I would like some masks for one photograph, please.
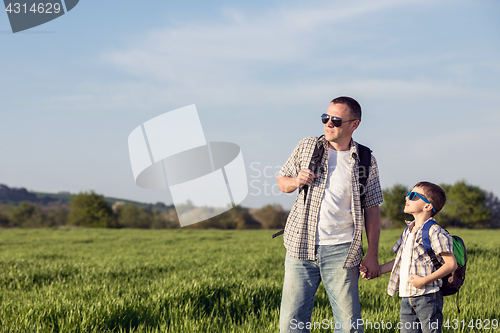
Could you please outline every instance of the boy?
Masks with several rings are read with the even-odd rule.
[[[437,224],[432,225],[429,230],[429,237],[432,247],[438,259],[443,265],[438,269],[434,269],[429,255],[425,252],[422,240],[422,227],[427,221],[432,219],[443,207],[446,201],[446,195],[443,189],[437,185],[429,182],[418,182],[407,195],[404,212],[413,215],[414,221],[409,224],[392,249],[397,254],[395,259],[381,266],[381,274],[392,272],[387,291],[390,296],[394,296],[397,289],[401,298],[400,321],[401,332],[407,333],[420,332],[441,332],[442,320],[443,297],[439,287],[443,284],[441,279],[455,270],[457,266],[453,253],[453,245],[451,236]],[[366,279],[366,268],[361,265],[360,270],[362,277]]]

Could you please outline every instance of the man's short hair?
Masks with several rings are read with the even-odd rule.
[[[344,104],[348,106],[352,115],[355,119],[361,120],[362,113],[360,104],[354,99],[350,97],[343,96],[335,98],[331,102],[331,103],[336,104]]]
[[[430,201],[435,211],[436,212],[432,212],[432,216],[436,215],[444,206],[446,202],[446,194],[444,190],[439,186],[430,182],[423,181],[416,184],[414,187],[420,187],[424,189],[424,194],[426,198]]]

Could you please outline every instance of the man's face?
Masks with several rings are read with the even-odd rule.
[[[355,118],[351,114],[350,110],[346,104],[336,104],[330,103],[326,113],[331,116],[337,117],[342,119],[342,125],[339,127],[335,127],[330,119],[324,126],[325,137],[327,141],[339,143],[343,143],[351,138],[353,132],[359,125],[359,120],[354,121],[345,123],[345,122]]]

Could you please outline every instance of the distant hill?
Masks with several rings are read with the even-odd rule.
[[[11,203],[17,206],[20,202],[25,201],[37,204],[41,206],[46,206],[57,203],[69,205],[73,195],[68,192],[51,193],[35,192],[31,192],[23,188],[12,188],[0,183],[0,202],[6,204]],[[132,204],[138,207],[142,207],[160,211],[167,212],[175,206],[171,205],[166,205],[160,202],[154,204],[142,203],[124,199],[108,197],[105,197],[106,201],[112,206],[117,203]]]
[[[23,201],[26,201],[43,205],[47,205],[53,202],[59,201],[58,199],[48,196],[39,196],[35,193],[27,191],[25,188],[11,188],[4,184],[0,184],[0,201],[3,203],[12,203],[16,205]]]
[[[68,216],[71,212],[72,207],[70,205],[72,198],[77,195],[66,192],[53,193],[33,192],[29,191],[24,188],[13,188],[0,183],[0,228],[10,228],[14,227],[29,228],[68,226]],[[177,212],[174,205],[166,205],[160,202],[154,204],[142,203],[118,198],[104,197],[113,210],[113,218],[114,223],[111,227],[129,228],[162,229],[178,228]],[[259,209],[253,209],[237,206],[221,214],[189,226],[187,228],[234,229],[279,229],[284,227],[288,213],[279,205],[267,205]],[[142,209],[119,209],[120,206],[128,204]],[[11,205],[18,206],[23,202],[28,202],[32,205],[22,205],[22,207],[12,207]],[[26,216],[19,218],[17,211],[22,211]]]

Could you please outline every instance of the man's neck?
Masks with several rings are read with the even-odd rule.
[[[349,141],[339,142],[328,141],[328,144],[329,148],[330,148],[337,151],[345,151],[350,150],[350,145],[351,139],[347,140]]]

